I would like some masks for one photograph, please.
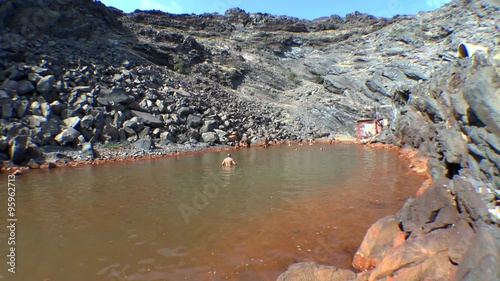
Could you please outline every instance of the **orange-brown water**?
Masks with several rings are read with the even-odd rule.
[[[122,280],[273,280],[293,262],[309,261],[349,268],[354,254],[369,226],[380,218],[395,213],[403,204],[405,199],[413,196],[424,179],[408,173],[407,164],[393,151],[371,149],[351,144],[279,147],[242,150],[231,152],[238,166],[225,169],[219,165],[227,152],[203,154],[133,163],[58,169],[31,173],[17,177],[17,274],[11,275],[5,268],[0,274],[0,280]],[[1,242],[2,252],[7,253],[6,236],[2,231]],[[6,207],[7,193],[2,190],[0,201]]]

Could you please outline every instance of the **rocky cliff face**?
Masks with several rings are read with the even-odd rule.
[[[68,159],[60,151],[78,160],[94,157],[94,148],[98,148],[99,157],[108,157],[101,147],[135,147],[128,155],[150,154],[222,144],[249,143],[264,139],[289,140],[324,137],[335,134],[354,135],[356,119],[381,117],[390,118],[390,126],[375,141],[419,148],[422,154],[430,158],[429,167],[437,186],[428,190],[449,191],[453,211],[436,206],[432,211],[409,203],[394,220],[408,245],[414,237],[428,237],[457,226],[469,227],[470,241],[480,233],[489,233],[498,245],[500,153],[499,35],[500,4],[499,0],[455,1],[433,12],[387,19],[356,13],[344,17],[332,16],[311,21],[265,14],[251,14],[239,9],[228,10],[225,14],[175,15],[154,11],[138,11],[128,14],[89,0],[70,1],[64,0],[22,1],[13,0],[0,3],[0,94],[1,116],[0,159],[18,164],[37,164]],[[489,47],[489,54],[460,59],[456,55],[457,46],[464,41]],[[465,259],[463,255],[448,256],[450,271],[461,280],[469,280],[465,271],[455,274]],[[404,264],[374,275],[370,280],[388,278],[409,265]],[[443,213],[448,214],[437,227],[426,227]],[[488,260],[487,265],[499,263],[498,255],[480,257]],[[467,223],[457,224],[458,216]]]

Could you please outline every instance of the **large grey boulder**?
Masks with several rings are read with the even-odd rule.
[[[383,71],[382,76],[389,78],[390,80],[402,83],[405,82],[406,78],[406,76],[403,71],[402,72],[399,68],[389,67],[390,68],[385,68]]]
[[[119,87],[115,87],[117,88],[109,89],[102,89],[101,91],[102,97],[99,98],[99,102],[103,105],[109,105],[110,103],[117,104],[124,104],[133,99],[132,97],[128,95],[124,89]]]
[[[157,127],[161,127],[163,126],[163,122],[158,118],[149,113],[133,110],[131,112],[133,116],[134,116],[141,119],[144,123],[150,125],[148,126]]]
[[[53,113],[57,115],[61,115],[63,111],[66,107],[64,104],[57,100],[50,103],[51,108]]]
[[[453,110],[454,115],[457,119],[461,119],[465,124],[469,124],[468,118],[467,114],[470,107],[464,97],[463,92],[459,92],[450,96],[450,100]]]
[[[29,131],[30,131],[29,127],[26,127],[24,123],[18,122],[8,122],[0,125],[0,132],[4,135],[13,138],[17,136],[24,135],[29,135]]]
[[[467,146],[466,140],[462,136],[462,134],[454,130],[447,129],[443,129],[438,131],[438,135],[437,137],[438,143],[446,161],[449,163],[462,164],[462,160],[464,162],[468,151]]]
[[[173,132],[166,131],[168,132],[164,132],[160,134],[161,141],[162,140],[164,140],[174,143],[177,141],[175,134],[171,133]]]
[[[75,117],[70,117],[63,120],[64,124],[69,128],[73,128],[77,129],[79,127],[81,120],[81,118],[77,116],[73,116]]]
[[[122,128],[121,128],[118,130],[120,134],[120,139],[129,137],[138,135],[137,134],[137,133],[133,128],[126,126]]]
[[[42,126],[41,130],[44,135],[46,134],[52,137],[58,135],[62,130],[63,124],[59,121],[58,120],[53,118],[54,119],[50,119]]]
[[[140,132],[144,128],[144,124],[143,123],[139,117],[134,117],[129,120],[128,120],[123,123],[123,128],[126,129],[130,129],[134,131],[136,133]]]
[[[118,128],[117,128],[111,124],[107,124],[106,126],[105,124],[102,132],[104,136],[109,138],[112,140],[119,140],[120,138],[118,130]]]
[[[500,155],[500,136],[496,136],[493,134],[489,133],[483,128],[479,128],[478,131],[478,136],[488,144],[496,153]]]
[[[8,93],[13,94],[17,94],[18,90],[19,83],[16,81],[7,79],[0,85],[0,89]]]
[[[494,88],[495,81],[499,79],[494,68],[492,67],[487,67],[482,69],[471,78],[469,83],[463,88],[463,93],[465,98],[469,105],[471,110],[480,121],[487,126],[487,130],[500,137],[500,90]]]
[[[202,122],[202,118],[201,117],[197,115],[192,114],[188,116],[186,122],[187,126],[191,128],[196,129],[200,127]]]
[[[36,90],[41,93],[44,94],[49,94],[54,88],[56,80],[54,76],[52,75],[48,75],[39,80],[36,86]]]
[[[200,128],[200,133],[211,132],[212,132],[216,129],[219,128],[218,125],[219,123],[215,120],[207,120],[203,123],[205,124]]]
[[[138,140],[132,144],[135,147],[139,149],[148,150],[150,150],[152,147],[153,143],[151,139],[147,138],[143,138]]]
[[[19,95],[25,95],[32,92],[35,88],[32,83],[32,82],[27,80],[23,80],[23,81],[18,82],[17,89],[17,93],[18,91]]]
[[[42,127],[46,122],[47,124],[47,120],[45,117],[34,115],[32,115],[27,118],[27,119],[29,126],[31,129]]]
[[[80,125],[82,129],[91,130],[94,122],[94,117],[91,115],[87,115],[82,118],[80,122]]]
[[[219,139],[225,138],[229,135],[226,131],[218,129],[214,129],[214,132],[218,135]]]
[[[348,89],[350,84],[348,80],[348,79],[343,76],[331,75],[329,75],[324,78],[324,81],[323,86],[329,91],[335,94],[337,94],[342,95],[344,91]]]
[[[374,75],[373,77],[368,79],[365,83],[369,90],[375,93],[379,93],[389,98],[392,98],[392,94],[385,88],[381,77],[378,75]]]
[[[70,127],[70,128],[67,129],[63,131],[54,138],[57,143],[62,146],[66,146],[77,141],[79,136],[81,135],[80,132],[75,129]]]
[[[192,109],[188,107],[182,107],[177,110],[177,114],[178,114],[180,118],[186,118],[192,113]]]
[[[463,258],[460,262],[455,280],[500,280],[500,243],[497,236],[496,238],[491,230],[484,226],[482,226],[475,230],[477,233]]]
[[[428,80],[429,78],[426,74],[416,69],[412,68],[406,68],[402,70],[406,76],[410,79],[415,80]]]
[[[95,128],[102,130],[104,126],[106,123],[106,118],[103,112],[99,111],[94,111],[93,110],[92,115],[94,118],[94,122],[93,124]]]
[[[208,133],[203,133],[201,137],[202,141],[206,143],[214,143],[218,141],[219,139],[218,135],[214,132],[206,132]]]

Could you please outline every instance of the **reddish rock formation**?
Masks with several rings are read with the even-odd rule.
[[[360,270],[369,270],[355,280],[461,280],[498,280],[500,276],[500,249],[498,239],[494,237],[496,225],[490,223],[486,207],[476,193],[472,192],[472,186],[460,177],[456,177],[452,180],[441,180],[429,186],[420,197],[409,200],[396,216],[381,219],[370,228],[360,248],[354,258],[353,266]]]
[[[356,253],[353,260],[353,267],[361,271],[369,270],[375,268],[385,255],[389,253],[396,243],[396,240],[403,235],[398,226],[398,223],[393,216],[388,216],[378,221],[370,227],[360,247]]]

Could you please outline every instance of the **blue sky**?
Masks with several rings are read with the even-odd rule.
[[[426,11],[433,10],[451,1],[449,0],[353,0],[349,1],[339,0],[311,0],[307,1],[301,0],[99,0],[104,4],[118,8],[126,12],[132,12],[137,9],[146,10],[156,9],[171,13],[193,13],[197,14],[217,12],[223,14],[228,8],[239,7],[248,12],[255,13],[259,12],[280,15],[285,15],[308,19],[313,19],[324,16],[328,16],[335,14],[342,16],[351,12],[358,11],[378,16],[389,17],[398,14],[415,14],[421,11]]]

